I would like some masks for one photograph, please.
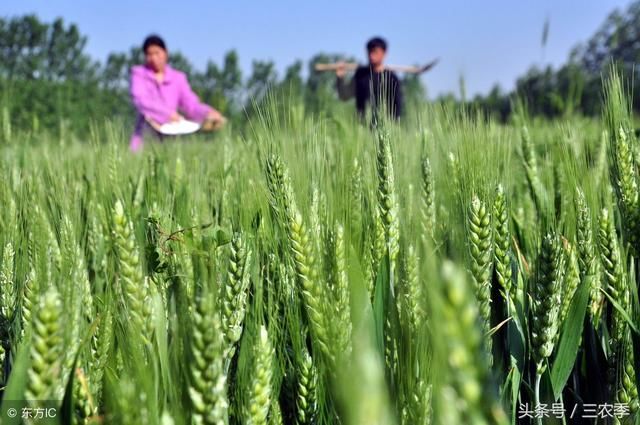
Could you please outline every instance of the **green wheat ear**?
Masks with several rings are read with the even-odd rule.
[[[282,411],[278,400],[274,400],[271,405],[268,417],[268,425],[284,425],[284,419],[283,421]]]
[[[363,238],[363,244],[362,255],[360,263],[363,271],[364,286],[371,301],[373,300],[374,294],[375,277],[374,252],[374,245],[372,241],[371,232],[367,232]]]
[[[373,213],[373,219],[372,228],[370,232],[372,235],[371,247],[370,248],[371,256],[372,278],[370,284],[371,288],[371,297],[373,300],[373,289],[374,281],[377,276],[378,272],[386,251],[386,240],[384,223],[379,210],[377,208]]]
[[[236,233],[232,238],[230,246],[230,252],[229,263],[227,273],[228,279],[221,287],[221,294],[222,324],[229,358],[234,350],[234,346],[240,339],[243,329],[243,324],[246,311],[247,293],[250,281],[251,252],[240,233]]]
[[[16,288],[14,278],[14,260],[15,254],[12,243],[8,242],[4,247],[2,257],[2,261],[0,269],[0,313],[8,322],[12,321],[15,313],[16,301]]]
[[[633,133],[633,125],[631,115],[630,104],[626,99],[622,77],[616,70],[612,68],[612,76],[605,85],[605,117],[609,138],[609,158],[611,183],[615,191],[617,202],[621,213],[625,239],[631,246],[635,253],[640,252],[640,195],[638,183],[638,167],[632,146],[636,142]]]
[[[280,157],[276,155],[272,155],[268,159],[265,166],[267,183],[270,195],[269,199],[271,208],[280,223],[285,222],[286,218],[287,210],[293,209],[297,208],[295,202],[288,173]]]
[[[310,325],[313,337],[330,364],[334,363],[335,357],[331,348],[333,345],[330,341],[330,333],[325,312],[326,308],[323,302],[326,291],[319,284],[316,262],[316,256],[313,250],[314,244],[310,241],[310,237],[299,212],[295,211],[289,214],[289,238],[301,291]]]
[[[635,368],[634,355],[631,337],[631,332],[628,328],[623,339],[620,343],[620,349],[622,356],[617,368],[617,380],[615,397],[615,401],[629,406],[629,410],[632,415],[636,415],[640,410],[640,402],[636,380],[636,375],[638,372]]]
[[[427,385],[422,379],[416,382],[414,390],[410,394],[407,408],[403,410],[403,414],[401,422],[402,424],[411,425],[413,424],[428,425],[432,424],[432,385]]]
[[[629,337],[630,329],[622,313],[617,308],[612,311],[612,324],[610,332],[611,336],[609,358],[609,385],[611,393],[619,402],[632,404],[636,411],[638,406],[638,395],[635,383],[635,374],[627,366],[633,363],[633,351],[629,349]],[[599,219],[599,241],[604,280],[612,297],[625,312],[630,312],[630,291],[628,278],[623,270],[613,217],[609,214],[609,210],[605,208],[601,212]]]
[[[425,156],[422,161],[422,205],[421,209],[423,237],[433,237],[435,228],[436,219],[435,196],[435,187],[433,173],[429,158]]]
[[[332,285],[334,301],[333,314],[326,318],[332,321],[333,333],[336,339],[337,352],[340,357],[346,359],[350,358],[352,349],[351,342],[352,321],[351,316],[350,288],[348,278],[347,270],[346,245],[343,225],[336,224],[334,231],[330,235],[330,245],[331,251],[329,254],[332,271]]]
[[[274,352],[266,328],[261,325],[254,348],[254,358],[253,377],[247,395],[247,405],[245,409],[245,423],[249,425],[266,425],[272,399],[272,394],[271,384]]]
[[[534,361],[536,365],[537,375],[540,376],[546,369],[546,362],[553,352],[559,326],[558,321],[561,306],[562,274],[561,266],[562,262],[558,238],[552,234],[547,234],[543,239],[536,267],[535,279],[532,289],[532,318],[531,341]]]
[[[462,171],[459,159],[453,152],[448,152],[447,158],[449,170],[451,174],[452,182],[450,186],[452,189],[456,191],[461,189],[461,181]]]
[[[318,377],[316,368],[311,357],[308,352],[304,349],[297,371],[296,402],[296,414],[297,424],[301,425],[306,424],[314,424],[316,420],[318,406],[317,405],[317,395],[316,391]]]
[[[389,133],[385,129],[381,129],[378,134],[377,166],[378,180],[378,207],[381,219],[384,227],[386,239],[386,251],[389,255],[392,274],[396,267],[396,262],[399,250],[399,208],[396,195],[394,171]]]
[[[13,320],[16,313],[16,294],[17,292],[15,283],[14,266],[15,253],[12,245],[9,241],[4,247],[2,254],[2,262],[0,265],[0,329],[3,334],[8,334],[13,324]],[[2,338],[0,341],[0,383],[5,384],[8,378],[5,374],[4,369],[5,362],[8,346],[8,338]]]
[[[580,273],[576,249],[574,246],[567,242],[563,249],[565,257],[564,263],[566,267],[562,290],[562,299],[559,319],[561,324],[565,321],[574,296],[580,281]],[[557,339],[559,336],[559,332],[556,337]]]
[[[471,261],[471,274],[473,279],[486,341],[486,351],[490,354],[492,350],[492,342],[489,333],[491,326],[491,270],[492,248],[492,235],[491,220],[489,212],[485,205],[478,197],[474,195],[469,209],[468,218],[468,242]]]
[[[119,276],[119,295],[122,301],[123,311],[138,331],[142,331],[143,342],[148,343],[152,340],[149,325],[153,325],[149,319],[151,315],[151,304],[148,300],[149,292],[149,282],[143,275],[137,246],[132,224],[126,216],[122,202],[118,200],[114,207],[112,216],[116,251],[118,256]]]
[[[637,173],[637,167],[630,144],[628,135],[626,129],[620,127],[617,132],[614,132],[615,137],[611,144],[611,149],[613,158],[609,161],[613,164],[611,172],[614,186],[620,209],[622,213],[625,234],[635,253],[640,247],[640,195],[638,190]]]
[[[273,208],[277,211],[278,218],[284,222],[284,226],[287,231],[290,253],[293,260],[312,335],[315,342],[325,356],[328,364],[335,364],[335,354],[332,349],[333,345],[330,340],[331,334],[326,313],[325,296],[327,292],[320,282],[318,276],[319,272],[317,263],[319,254],[315,251],[317,246],[295,203],[295,198],[287,170],[278,156],[274,156],[267,161],[267,179]]]
[[[354,158],[352,169],[350,191],[350,203],[351,223],[352,231],[356,234],[360,234],[363,222],[363,216],[364,198],[363,194],[364,188],[362,172],[362,167],[357,158]]]
[[[193,334],[191,342],[191,352],[193,360],[190,366],[190,381],[189,394],[193,410],[192,418],[194,424],[203,424],[224,425],[227,421],[227,414],[228,404],[226,390],[226,376],[223,363],[224,357],[224,334],[220,325],[220,320],[215,309],[215,298],[203,292],[196,301],[196,306],[193,312]]]
[[[62,355],[64,349],[63,345],[62,324],[63,308],[60,296],[56,288],[52,284],[39,300],[36,312],[32,317],[30,353],[30,367],[27,372],[28,380],[25,396],[27,400],[38,401],[53,400],[58,393],[62,382],[60,374]]]
[[[521,129],[522,149],[522,154],[525,172],[531,196],[534,202],[539,217],[546,209],[546,194],[540,178],[535,150],[531,138],[528,127],[524,125]]]
[[[601,211],[599,218],[598,240],[603,276],[603,282],[606,286],[607,290],[611,291],[613,297],[616,301],[621,302],[622,308],[627,309],[628,298],[627,289],[621,261],[621,257],[613,217],[608,209],[604,207]],[[614,331],[612,336],[614,340],[622,338],[621,332]],[[614,321],[614,325],[620,322]]]
[[[441,275],[442,281],[441,285],[442,295],[435,307],[442,318],[441,336],[445,344],[449,377],[449,385],[445,386],[439,396],[445,400],[456,401],[455,414],[462,423],[495,424],[505,424],[507,420],[496,395],[490,388],[490,375],[489,358],[484,347],[482,329],[480,325],[482,321],[473,292],[467,283],[464,273],[447,260],[442,266]]]
[[[73,386],[74,406],[74,411],[75,409],[77,423],[84,424],[90,424],[92,418],[98,415],[98,409],[94,399],[92,397],[90,391],[90,385],[84,372],[81,368],[77,368],[74,373],[75,379]]]
[[[512,256],[509,226],[509,216],[506,201],[505,193],[502,185],[498,185],[492,211],[494,224],[493,235],[494,235],[493,242],[494,272],[498,283],[503,291],[507,305],[510,305],[516,298],[515,288],[512,281],[512,265],[511,260]]]
[[[403,285],[402,290],[399,295],[399,304],[398,308],[401,317],[404,323],[410,330],[410,334],[414,336],[418,335],[420,329],[424,327],[427,316],[423,306],[425,299],[422,280],[419,273],[419,260],[415,249],[411,244],[408,248],[404,257],[403,266],[404,271],[403,276]]]
[[[593,226],[590,208],[588,207],[583,191],[578,189],[576,193],[577,225],[576,237],[577,239],[578,261],[581,283],[586,283],[588,278],[590,283],[590,293],[589,312],[592,322],[597,325],[601,316],[604,299],[604,295],[601,290],[601,284],[599,263],[596,252],[596,242],[593,235]]]
[[[92,393],[98,405],[101,403],[103,394],[103,379],[113,342],[114,333],[113,324],[113,316],[110,307],[102,311],[96,330],[91,339],[91,358],[89,362],[89,366],[90,377],[89,381],[92,386]]]
[[[24,336],[31,327],[32,319],[32,315],[35,305],[37,302],[37,295],[39,290],[38,283],[34,270],[31,269],[25,279],[22,290],[21,305],[21,335]]]

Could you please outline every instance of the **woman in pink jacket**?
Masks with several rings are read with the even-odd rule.
[[[158,35],[151,35],[145,39],[143,46],[145,57],[145,65],[134,66],[131,71],[130,93],[134,105],[137,111],[135,130],[130,142],[131,151],[139,151],[143,145],[143,134],[147,128],[155,129],[164,123],[178,121],[184,118],[199,122],[207,122],[216,127],[223,125],[226,120],[218,111],[200,101],[198,97],[192,90],[184,73],[174,69],[168,65],[168,55],[165,42]]]

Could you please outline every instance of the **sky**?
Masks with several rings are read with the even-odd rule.
[[[441,63],[422,77],[430,97],[449,92],[459,93],[460,76],[464,77],[467,95],[486,94],[497,82],[505,90],[513,88],[516,79],[532,65],[562,65],[575,45],[588,39],[614,9],[627,7],[631,0],[460,0],[432,1],[327,0],[319,2],[300,0],[169,1],[123,0],[98,1],[76,0],[0,0],[0,16],[4,17],[34,13],[46,22],[60,16],[67,22],[74,22],[88,38],[87,52],[96,59],[104,61],[110,51],[127,51],[132,45],[139,45],[147,34],[155,32],[164,37],[170,50],[179,49],[198,68],[203,69],[208,59],[220,63],[227,50],[237,49],[245,78],[250,73],[252,59],[274,61],[280,74],[297,59],[306,61],[318,52],[343,53],[366,60],[364,45],[370,36],[381,35],[389,41],[387,64],[423,64],[438,56]],[[544,50],[541,42],[544,23],[550,21],[548,40]]]

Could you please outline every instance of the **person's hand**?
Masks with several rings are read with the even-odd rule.
[[[154,130],[159,131],[160,127],[160,124],[154,120],[147,116],[145,116],[145,119],[146,121]]]
[[[207,119],[211,121],[226,121],[225,117],[218,111],[214,109],[211,109],[207,116]]]
[[[341,62],[343,61],[337,63],[337,66],[335,70],[336,76],[339,78],[344,78],[344,77],[346,74],[346,67],[345,62]]]
[[[171,122],[176,122],[180,121],[184,119],[182,115],[177,112],[175,112],[170,115],[169,120]]]
[[[227,120],[218,110],[212,109],[208,114],[206,119],[201,128],[205,131],[219,130],[221,128],[226,124]]]

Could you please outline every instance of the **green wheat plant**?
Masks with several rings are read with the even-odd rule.
[[[380,120],[372,128],[352,118],[344,109],[308,110],[276,90],[257,106],[248,131],[230,127],[222,132],[147,143],[139,155],[126,151],[126,127],[112,119],[94,123],[88,142],[63,128],[58,134],[22,129],[3,118],[0,162],[0,258],[0,422],[14,424],[1,414],[23,399],[35,407],[51,403],[62,412],[59,425],[108,423],[170,425],[308,424],[323,425],[539,424],[562,418],[538,417],[545,406],[612,405],[617,416],[597,423],[638,424],[639,337],[639,151],[626,84],[617,72],[608,75],[601,119],[569,114],[553,121],[528,116],[522,102],[516,99],[514,121],[499,123],[469,103],[464,106],[422,102],[399,122]]]

